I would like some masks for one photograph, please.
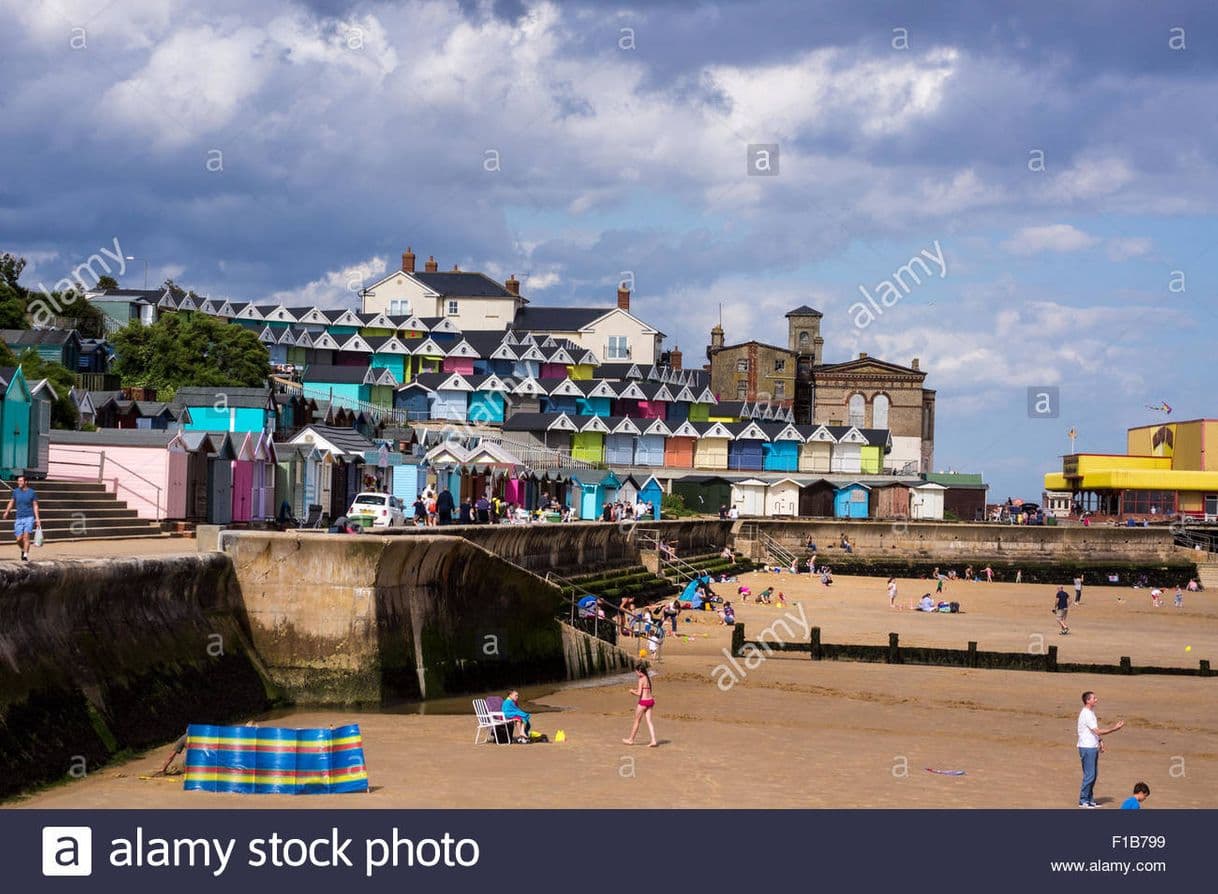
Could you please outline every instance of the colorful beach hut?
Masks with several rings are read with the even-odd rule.
[[[763,467],[765,471],[794,472],[799,470],[800,449],[803,443],[803,438],[794,424],[766,423],[761,426],[769,437],[762,445],[763,453]]]
[[[857,482],[852,482],[841,486],[836,489],[834,500],[834,514],[835,518],[867,519],[870,501],[870,486]]]
[[[725,470],[729,468],[729,445],[734,439],[734,433],[722,423],[714,422],[694,423],[699,433],[699,437],[695,445],[694,459],[693,463],[695,468],[717,470]]]
[[[600,464],[605,462],[605,437],[609,432],[609,428],[604,419],[596,416],[577,417],[573,420],[579,430],[572,436],[571,451],[572,458],[594,464]]]
[[[778,481],[769,482],[765,495],[765,515],[772,517],[793,517],[798,515],[799,503],[801,487],[799,482],[791,478],[784,478]]]
[[[639,427],[628,417],[610,417],[605,420],[609,428],[609,433],[605,436],[604,457],[604,462],[609,465],[630,466],[634,461],[635,445],[641,434]]]
[[[732,484],[728,479],[716,476],[691,476],[673,480],[671,486],[672,493],[681,497],[687,509],[706,514],[717,515],[720,507],[732,505]]]
[[[731,491],[732,497],[731,505],[736,506],[741,516],[765,516],[765,502],[766,482],[755,478],[750,478],[733,483]]]
[[[664,495],[664,490],[658,479],[653,475],[646,479],[639,489],[639,500],[646,503],[650,503],[653,508],[654,520],[661,520],[661,508]]]
[[[665,441],[671,434],[671,430],[663,419],[654,419],[641,428],[641,433],[635,443],[634,466],[663,466],[665,462]]]
[[[726,426],[733,436],[729,444],[728,467],[733,470],[761,471],[764,463],[764,444],[770,439],[759,423],[750,421],[730,424]]]
[[[699,433],[695,425],[687,420],[678,423],[669,425],[671,432],[670,436],[665,440],[663,465],[668,468],[683,469],[693,469]]]
[[[801,426],[797,427],[803,439],[799,452],[798,472],[829,472],[831,468],[831,456],[835,438],[825,425]]]

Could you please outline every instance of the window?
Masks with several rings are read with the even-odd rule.
[[[785,382],[779,381],[774,383],[774,398],[778,400],[785,399]]]
[[[606,359],[626,359],[630,357],[629,340],[627,336],[609,336],[606,348]]]
[[[749,368],[749,362],[747,358],[737,360],[736,368],[738,372],[748,372]]]
[[[865,398],[860,394],[855,394],[850,398],[848,408],[848,425],[862,427],[865,423]]]
[[[872,417],[873,415],[872,428],[879,429],[888,429],[889,401],[886,395],[881,394],[876,396],[873,401]]]
[[[447,316],[455,316],[459,314],[459,305],[457,300],[447,300]]]
[[[1173,515],[1176,511],[1176,493],[1172,491],[1151,491],[1125,490],[1122,497],[1122,512],[1126,514],[1149,515]]]
[[[737,382],[737,400],[745,400],[747,397],[747,382]]]
[[[776,373],[785,371],[786,362],[785,358],[779,358],[774,361],[774,370]]]
[[[806,351],[809,345],[810,341],[809,333],[806,331],[800,331],[798,338],[798,343],[800,351]]]

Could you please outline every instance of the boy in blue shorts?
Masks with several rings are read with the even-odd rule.
[[[26,476],[22,475],[17,477],[17,488],[12,491],[12,495],[3,513],[3,519],[8,519],[9,513],[16,509],[14,535],[21,549],[21,561],[29,561],[30,538],[41,524],[36,492],[28,486]]]

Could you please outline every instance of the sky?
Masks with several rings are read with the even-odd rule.
[[[342,2],[127,0],[0,0],[0,248],[28,259],[23,284],[49,287],[103,247],[139,260],[110,263],[127,288],[172,279],[202,294],[244,300],[356,306],[358,289],[399,265],[404,249],[501,280],[514,273],[534,304],[613,305],[619,281],[633,282],[632,310],[681,348],[687,366],[702,363],[711,325],[722,319],[728,341],[786,342],[785,312],[804,303],[821,310],[826,362],[868,354],[907,366],[917,356],[937,397],[935,469],[984,473],[992,501],[1040,498],[1043,472],[1058,470],[1073,427],[1077,451],[1123,453],[1128,426],[1212,415],[1218,311],[1218,7],[1211,3],[940,4],[767,2],[731,3]],[[1047,417],[1029,409],[1029,389],[1050,394]]]

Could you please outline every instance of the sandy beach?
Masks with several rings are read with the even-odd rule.
[[[357,721],[362,727],[373,792],[325,797],[249,796],[181,791],[181,779],[140,779],[161,765],[166,747],[22,800],[13,806],[46,808],[199,807],[401,808],[418,807],[866,807],[1075,808],[1080,776],[1074,729],[1083,689],[1096,690],[1101,724],[1124,718],[1128,726],[1108,738],[1095,795],[1102,806],[1115,807],[1141,779],[1153,790],[1147,808],[1218,807],[1218,677],[1072,675],[811,661],[805,653],[775,654],[741,675],[728,662],[729,631],[708,613],[685,613],[678,637],[670,637],[655,675],[656,721],[661,747],[624,746],[633,710],[633,676],[558,688],[537,700],[534,728],[551,735],[563,728],[567,742],[510,747],[473,744],[474,716],[298,710],[267,725],[309,727]],[[820,626],[824,642],[886,643],[889,631],[899,632],[903,644],[962,648],[972,639],[983,649],[1017,651],[1058,645],[1059,660],[1114,663],[1127,654],[1135,665],[1194,666],[1201,657],[1218,664],[1218,599],[1213,593],[1185,593],[1183,609],[1173,608],[1169,588],[1162,608],[1152,608],[1147,590],[1089,587],[1070,615],[1071,636],[1059,636],[1050,609],[1055,586],[949,582],[944,598],[962,603],[959,616],[890,611],[882,579],[841,577],[827,590],[814,577],[756,573],[744,577],[756,593],[770,584],[787,594],[787,608],[737,603],[734,583],[715,587],[734,602],[751,639],[780,616],[800,634],[804,624]],[[900,603],[933,589],[926,581],[900,580]],[[933,774],[926,769],[966,771],[962,777]]]

